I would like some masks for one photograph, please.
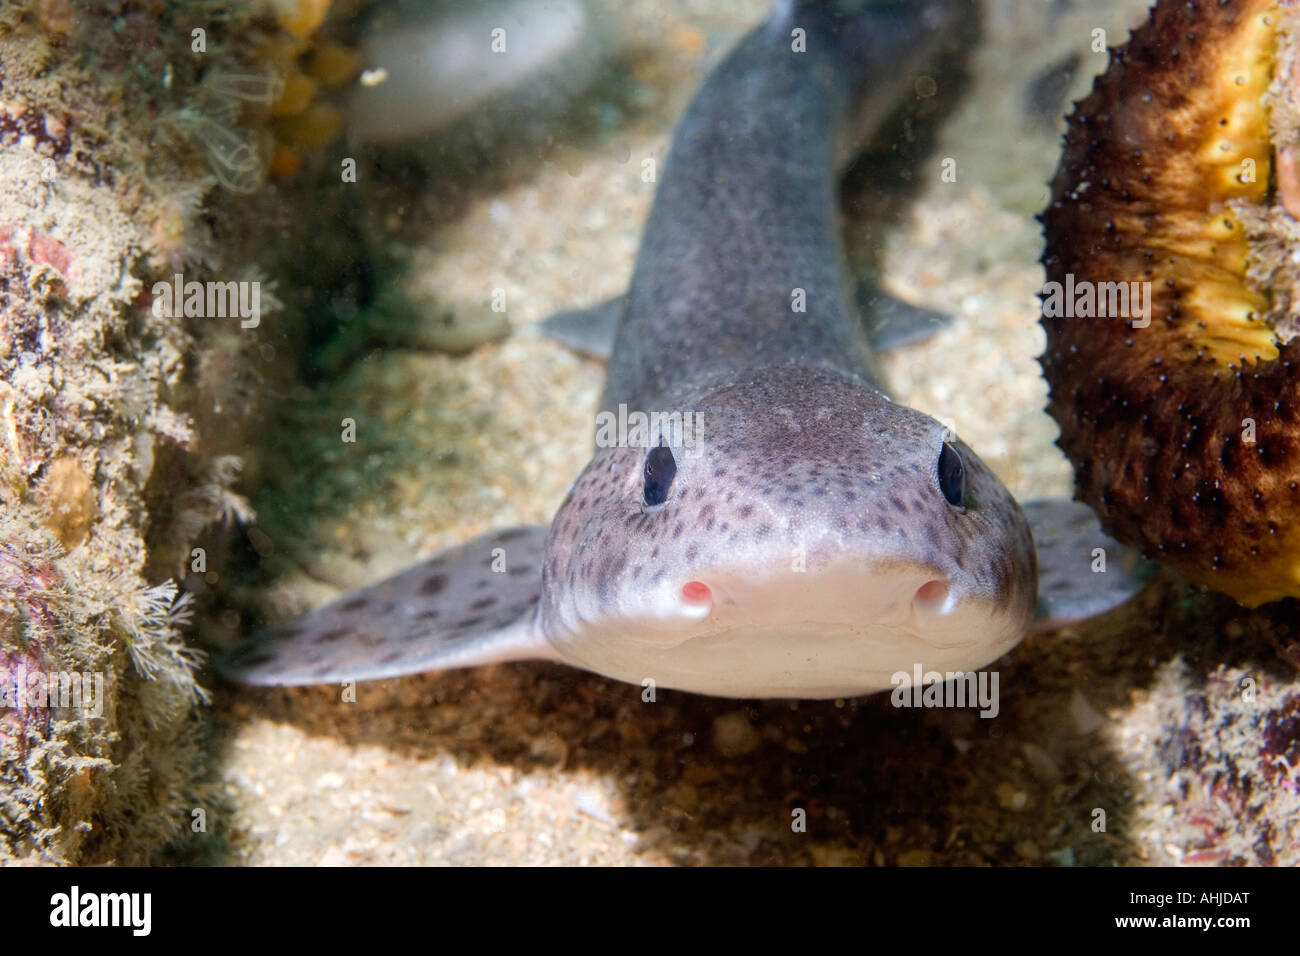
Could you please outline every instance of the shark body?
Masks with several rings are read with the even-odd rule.
[[[1092,614],[1131,596],[1136,580],[1116,575],[1085,602],[1040,599],[1037,549],[1026,514],[978,456],[936,420],[888,399],[873,369],[871,340],[850,294],[837,212],[838,175],[856,147],[889,114],[938,54],[963,2],[834,4],[784,1],[710,75],[679,123],[626,296],[605,307],[555,324],[560,338],[582,339],[609,356],[603,419],[639,411],[644,427],[626,431],[598,427],[596,449],[550,524],[494,531],[256,637],[222,662],[228,677],[250,684],[303,684],[365,679],[517,659],[551,659],[623,680],[720,696],[833,698],[888,689],[898,673],[968,671],[988,664],[1020,641],[1045,603],[1057,619],[1082,605]],[[1054,551],[1066,593],[1086,573],[1093,546],[1115,547],[1071,505],[1033,512],[1054,523]]]

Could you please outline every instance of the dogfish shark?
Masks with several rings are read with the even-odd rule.
[[[943,49],[963,1],[838,3],[786,0],[712,71],[680,120],[646,226],[628,292],[610,304],[556,317],[548,326],[558,339],[609,359],[594,450],[550,524],[494,530],[247,640],[217,663],[227,678],[252,685],[295,685],[370,679],[524,659],[556,661],[631,683],[726,697],[840,698],[885,690],[913,671],[965,672],[985,666],[1017,644],[1031,628],[1098,614],[1133,597],[1147,574],[1138,558],[1105,536],[1086,506],[1062,501],[1021,506],[972,450],[935,419],[889,399],[873,367],[873,338],[852,294],[838,225],[838,177],[857,147],[888,118]],[[907,309],[886,303],[886,326],[908,326]]]

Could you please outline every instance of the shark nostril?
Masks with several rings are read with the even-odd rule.
[[[935,615],[944,615],[950,612],[955,604],[952,592],[946,581],[932,580],[919,587],[914,596],[913,605],[919,612]]]
[[[690,581],[683,585],[680,592],[681,596],[680,612],[687,618],[693,620],[701,620],[710,616],[713,609],[713,594],[708,585],[699,581]]]
[[[710,588],[702,582],[696,581],[692,581],[685,584],[682,588],[682,596],[685,601],[695,604],[706,604],[711,602],[712,596]]]

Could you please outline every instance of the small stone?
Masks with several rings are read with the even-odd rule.
[[[698,790],[693,786],[680,783],[669,789],[668,796],[672,805],[683,812],[691,812],[698,806],[699,800]]]
[[[1026,860],[1032,862],[1038,861],[1041,855],[1039,848],[1033,841],[1025,840],[1015,844],[1014,848],[1017,855]]]
[[[467,742],[472,742],[480,739],[483,732],[483,728],[475,724],[467,724],[457,728],[457,735],[460,740]]]
[[[926,867],[934,865],[933,854],[929,849],[917,848],[901,852],[897,859],[897,864],[902,867]]]
[[[1059,782],[1061,778],[1061,771],[1049,753],[1042,747],[1031,742],[1023,742],[1021,748],[1027,764],[1035,779],[1044,784],[1053,785]]]
[[[1015,811],[1023,811],[1028,805],[1028,794],[1006,782],[1002,782],[997,785],[995,792],[998,803],[1003,809]]]
[[[1077,734],[1084,736],[1094,733],[1106,724],[1106,718],[1096,710],[1076,687],[1072,694],[1069,707],[1069,712]]]
[[[759,744],[761,739],[750,723],[744,711],[736,710],[717,717],[713,723],[712,730],[713,746],[726,757],[737,757],[752,752]]]
[[[568,743],[558,734],[552,731],[546,733],[540,737],[533,740],[530,745],[530,755],[544,764],[555,766],[563,766],[567,760],[569,753]]]

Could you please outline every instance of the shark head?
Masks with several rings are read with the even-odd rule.
[[[631,423],[624,443],[600,448],[571,489],[552,526],[543,565],[541,627],[562,659],[608,676],[721,696],[840,697],[886,689],[898,672],[971,670],[994,660],[1021,639],[1033,615],[1037,580],[1034,547],[1028,524],[1009,492],[981,461],[937,421],[889,400],[861,381],[836,373],[792,367],[767,369],[747,382],[720,385]]]

